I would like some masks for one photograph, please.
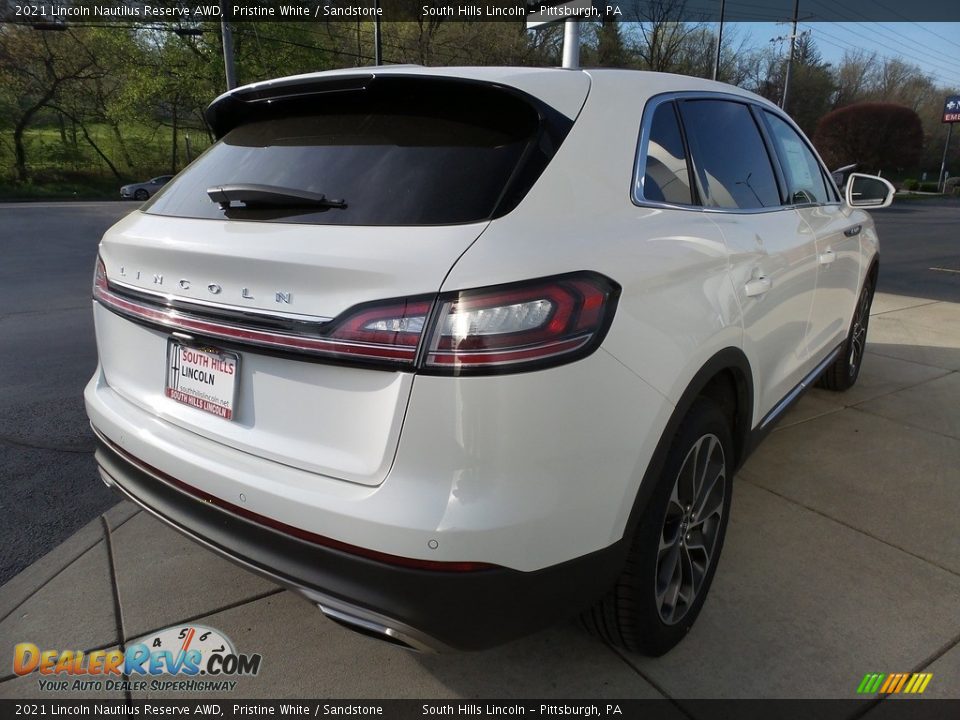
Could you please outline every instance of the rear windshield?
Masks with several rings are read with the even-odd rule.
[[[556,133],[544,133],[542,114],[532,104],[514,94],[490,86],[441,83],[394,83],[279,103],[266,119],[259,111],[251,122],[234,128],[154,197],[144,210],[150,214],[194,218],[348,225],[427,225],[469,223],[488,219],[509,211],[527,191],[555,151]],[[253,184],[322,194],[328,199],[342,200],[345,207],[233,205],[225,209],[208,197],[207,189],[230,184]]]

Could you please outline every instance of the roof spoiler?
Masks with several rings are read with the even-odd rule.
[[[218,140],[235,127],[258,119],[274,109],[277,103],[327,95],[361,92],[367,89],[376,77],[372,72],[364,74],[323,78],[313,76],[298,76],[244,86],[219,96],[205,110],[204,117]]]

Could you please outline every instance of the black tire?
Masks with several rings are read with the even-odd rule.
[[[134,196],[135,200],[144,201],[149,198],[149,194],[146,190],[141,188],[135,191]]]
[[[582,621],[587,629],[615,645],[651,656],[660,656],[678,644],[692,627],[705,601],[719,560],[728,521],[732,491],[733,449],[730,422],[714,401],[698,397],[679,427],[648,505],[634,533],[624,570],[615,585],[599,603],[582,615]],[[697,521],[695,503],[685,504],[683,496],[696,495],[696,475],[687,472],[703,469],[699,477],[716,481],[699,505],[709,511]],[[680,595],[684,588],[688,596],[685,602]],[[678,592],[670,599],[674,585]]]
[[[874,290],[872,279],[868,276],[865,281],[856,305],[848,334],[840,354],[818,380],[817,385],[828,390],[838,392],[846,391],[855,384],[858,378],[864,357],[867,333]]]

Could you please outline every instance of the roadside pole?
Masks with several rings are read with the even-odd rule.
[[[225,72],[226,86],[228,91],[233,89],[237,86],[236,73],[234,61],[234,51],[232,31],[226,17],[226,0],[221,0],[221,30]]]
[[[938,192],[942,193],[945,189],[946,172],[946,168],[948,152],[951,138],[953,122],[948,124],[948,131],[944,149],[940,171],[938,179]]]
[[[380,0],[375,0],[374,4],[376,13],[377,13],[374,17],[374,47],[375,65],[378,66],[382,65],[382,48],[381,25],[381,19],[379,14],[380,10]]]
[[[948,124],[948,131],[944,149],[940,171],[938,178],[938,192],[944,193],[947,170],[947,161],[952,132],[953,123],[960,122],[960,95],[952,95],[945,99],[941,120],[942,123]]]
[[[715,60],[713,70],[712,79],[716,81],[718,78],[721,59],[722,40],[725,6],[725,0],[720,0],[720,14],[715,53]]]
[[[527,30],[534,30],[560,22],[564,22],[564,35],[562,53],[562,67],[568,69],[580,69],[580,18],[585,15],[589,16],[593,11],[593,0],[537,0],[537,5],[531,5],[531,0],[527,0],[527,11],[526,26]]]
[[[799,9],[799,0],[795,0],[792,24],[792,31],[790,37],[790,44],[789,57],[786,69],[784,87],[780,105],[781,109],[786,110],[787,101],[794,57],[797,36],[797,32]]]
[[[580,65],[579,61],[580,49],[580,22],[578,18],[574,17],[570,17],[565,20],[562,67],[569,69],[577,69]]]

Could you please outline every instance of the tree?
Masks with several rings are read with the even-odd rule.
[[[892,103],[866,102],[848,106],[831,112],[820,120],[813,141],[829,166],[834,167],[858,162],[862,171],[900,171],[914,168],[918,163],[923,145],[923,130],[920,118],[912,109]]]
[[[597,33],[598,46],[597,51],[598,64],[603,67],[627,68],[628,56],[616,17],[612,15],[608,15],[603,18]]]
[[[876,53],[871,53],[861,50],[845,51],[842,59],[834,73],[835,91],[832,104],[834,109],[869,99],[872,88],[876,86],[876,79],[879,70]]]
[[[639,38],[631,47],[632,53],[637,56],[639,66],[644,69],[662,72],[669,72],[677,70],[677,59],[685,46],[696,38],[700,25],[681,21],[685,14],[685,0],[648,0],[644,3],[635,0],[633,13],[641,20],[637,26]]]
[[[785,110],[797,123],[805,133],[812,134],[818,122],[830,109],[835,90],[835,84],[830,65],[824,61],[810,34],[803,34],[796,41]],[[757,92],[773,102],[779,103],[783,97],[786,78],[786,59],[771,50],[764,54]]]
[[[26,182],[28,178],[26,148],[24,142],[24,133],[41,111],[54,107],[70,87],[102,75],[102,71],[80,47],[72,30],[53,33],[36,31],[26,27],[8,24],[0,28],[0,78],[6,88],[8,100],[4,103],[12,120],[16,175],[19,182]]]

